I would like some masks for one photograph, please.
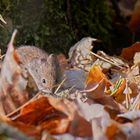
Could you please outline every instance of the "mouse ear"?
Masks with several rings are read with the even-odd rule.
[[[53,64],[55,60],[55,55],[54,54],[50,54],[47,59],[47,60],[49,64]]]

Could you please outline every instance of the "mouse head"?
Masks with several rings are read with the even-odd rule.
[[[28,70],[30,75],[31,75],[35,82],[39,90],[44,92],[47,93],[52,93],[52,91],[56,81],[56,66],[54,60],[54,54],[53,56],[52,54],[47,57],[49,58],[34,58],[30,63],[28,66]]]

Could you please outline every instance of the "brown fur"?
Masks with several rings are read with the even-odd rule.
[[[20,46],[16,51],[19,56],[19,58],[22,64],[22,67],[29,73],[35,82],[39,90],[40,90],[47,93],[51,93],[53,88],[56,81],[56,65],[54,61],[55,60],[53,55],[49,55],[44,51],[36,47],[32,46]]]

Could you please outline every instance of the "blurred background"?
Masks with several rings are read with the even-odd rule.
[[[140,0],[12,0],[0,0],[0,13],[4,19],[8,23],[6,24],[0,22],[0,47],[4,53],[7,48],[7,44],[10,38],[12,33],[15,28],[19,30],[16,40],[16,46],[23,45],[34,45],[39,47],[49,52],[58,53],[64,53],[66,56],[71,46],[82,38],[89,36],[96,38],[102,41],[95,44],[94,51],[96,51],[100,49],[104,51],[109,54],[119,54],[122,48],[128,47],[132,44],[140,39],[139,28],[140,30]]]

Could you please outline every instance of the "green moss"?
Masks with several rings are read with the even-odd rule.
[[[12,32],[16,27],[19,31],[19,35],[18,33],[16,43],[18,45],[25,44],[29,44],[38,46],[50,52],[62,52],[66,54],[71,46],[77,41],[83,37],[90,36],[98,38],[102,40],[105,46],[110,46],[111,15],[110,9],[107,3],[107,0],[76,0],[78,1],[72,0],[52,0],[54,1],[48,0],[16,0],[12,1],[8,0],[0,0],[1,5],[0,6],[0,11],[3,17],[7,20],[8,24],[3,28],[1,28],[0,33],[0,45],[4,47],[7,43]]]

